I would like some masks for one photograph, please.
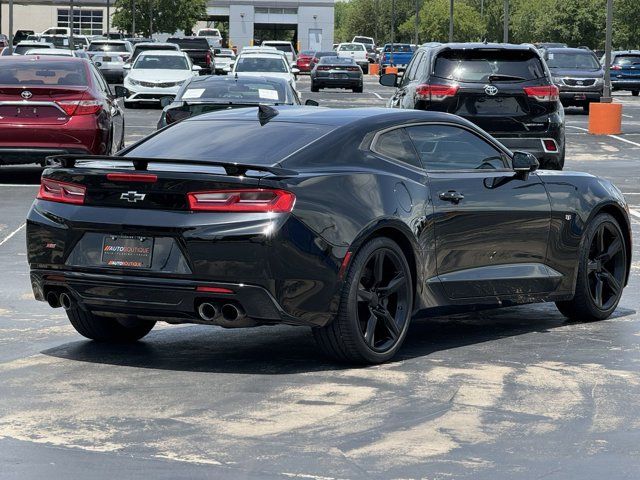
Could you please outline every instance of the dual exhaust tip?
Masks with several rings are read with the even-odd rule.
[[[61,307],[66,310],[70,310],[73,306],[73,302],[72,298],[69,293],[65,292],[54,291],[48,292],[46,296],[47,303],[53,308],[57,308]]]
[[[214,322],[221,316],[225,321],[232,322],[240,320],[245,317],[245,311],[240,307],[231,303],[225,304],[219,307],[215,304],[207,302],[199,304],[198,311],[199,316],[204,320],[208,322]]]

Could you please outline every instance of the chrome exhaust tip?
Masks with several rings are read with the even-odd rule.
[[[57,308],[61,307],[61,302],[60,304],[59,296],[56,292],[52,291],[50,291],[46,296],[46,300],[48,304],[51,308]]]
[[[224,320],[232,322],[245,318],[245,312],[239,307],[233,304],[226,304],[222,306],[221,312]]]
[[[200,317],[204,320],[209,322],[213,322],[219,315],[219,311],[217,307],[213,304],[205,302],[199,305],[198,309],[198,313]]]
[[[72,300],[69,294],[65,292],[61,294],[60,293],[59,301],[60,305],[66,310],[70,310],[72,307]]]

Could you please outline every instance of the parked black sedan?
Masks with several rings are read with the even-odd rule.
[[[473,124],[457,116],[437,112],[264,106],[204,114],[181,122],[153,134],[112,157],[63,156],[52,159],[55,165],[43,172],[40,191],[27,219],[28,258],[35,299],[64,307],[72,324],[83,336],[100,341],[133,341],[146,335],[158,321],[243,327],[284,323],[311,326],[320,347],[335,358],[349,362],[376,363],[388,360],[400,349],[413,315],[464,308],[493,307],[553,300],[564,315],[582,321],[606,319],[615,309],[630,275],[631,241],[628,207],[620,191],[608,181],[584,173],[537,172],[538,161],[529,153],[512,153]]]
[[[449,43],[420,47],[415,53],[402,79],[394,74],[381,75],[380,84],[398,87],[387,105],[396,108],[432,110],[457,114],[471,121],[497,138],[508,148],[534,153],[544,168],[563,169],[565,153],[565,123],[564,112],[559,100],[559,89],[553,82],[549,71],[538,50],[530,45],[495,44],[489,43]]]
[[[357,64],[353,58],[349,58],[333,56],[323,56],[310,73],[311,83],[311,92],[317,92],[323,88],[343,88],[350,89],[356,93],[362,93],[363,89],[363,73],[361,67]]]
[[[161,102],[164,107],[157,128],[161,128],[186,118],[213,111],[261,105],[301,105],[298,93],[291,87],[290,82],[282,78],[254,76],[236,74],[232,76],[202,76],[194,77],[185,83],[178,92],[175,98],[168,97]],[[307,105],[317,105],[316,101],[308,100]]]

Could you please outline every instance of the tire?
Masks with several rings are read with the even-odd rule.
[[[363,86],[358,86],[360,87],[356,87],[351,90],[355,93],[363,93]]]
[[[588,114],[590,110],[590,104],[589,102],[585,102],[582,106],[583,110],[583,114],[584,113]]]
[[[340,362],[363,364],[378,364],[390,360],[400,348],[405,338],[410,323],[413,306],[413,284],[411,278],[411,271],[403,252],[397,244],[388,238],[380,237],[371,240],[362,246],[351,262],[340,293],[340,302],[336,318],[329,324],[323,327],[312,329],[315,339],[321,350],[328,356]],[[387,295],[381,292],[391,286],[392,290]]]
[[[156,322],[149,321],[133,320],[120,321],[113,318],[101,317],[77,308],[72,308],[66,312],[70,322],[79,334],[89,339],[102,342],[124,343],[136,341],[142,338],[150,332],[154,326]]]
[[[364,73],[365,75],[369,73],[369,64],[365,65],[362,69],[363,71],[363,75]]]
[[[625,279],[627,275],[626,240],[618,223],[614,217],[608,214],[603,213],[597,215],[587,227],[579,252],[579,260],[575,294],[573,300],[556,302],[556,306],[562,314],[572,320],[585,322],[603,320],[607,318],[615,311],[621,297]]]
[[[313,82],[312,81],[310,90],[315,93],[319,92],[319,89],[317,85]]]
[[[640,91],[638,90],[633,90],[631,92],[633,97],[634,96],[638,96],[640,93]]]

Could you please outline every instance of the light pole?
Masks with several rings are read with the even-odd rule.
[[[453,42],[454,20],[454,0],[450,0],[449,11],[449,42]]]
[[[106,24],[106,32],[109,33],[110,29],[110,4],[111,0],[107,0],[107,4],[106,17],[107,15]]]
[[[392,0],[391,9],[392,7],[391,16],[392,23],[391,28],[391,43],[390,60],[390,64],[393,65],[393,55],[394,51],[395,35],[395,0]]]
[[[606,26],[605,47],[604,84],[603,96],[600,101],[603,103],[612,103],[611,88],[611,78],[610,73],[611,61],[612,39],[613,4],[613,0],[607,0]]]
[[[509,0],[504,0],[504,14],[503,35],[503,42],[508,44],[509,40]]]
[[[414,41],[416,45],[418,44],[419,40],[419,0],[415,0],[415,30]]]
[[[74,29],[74,1],[70,0],[70,20],[69,41],[69,48],[74,51],[74,43],[73,39]]]
[[[136,25],[136,4],[135,0],[132,0],[132,31],[131,33],[133,37],[135,37]]]
[[[13,42],[14,38],[13,29],[13,16],[14,12],[13,9],[13,0],[9,0],[9,20],[8,24],[9,32],[9,51],[12,55],[13,53]]]

